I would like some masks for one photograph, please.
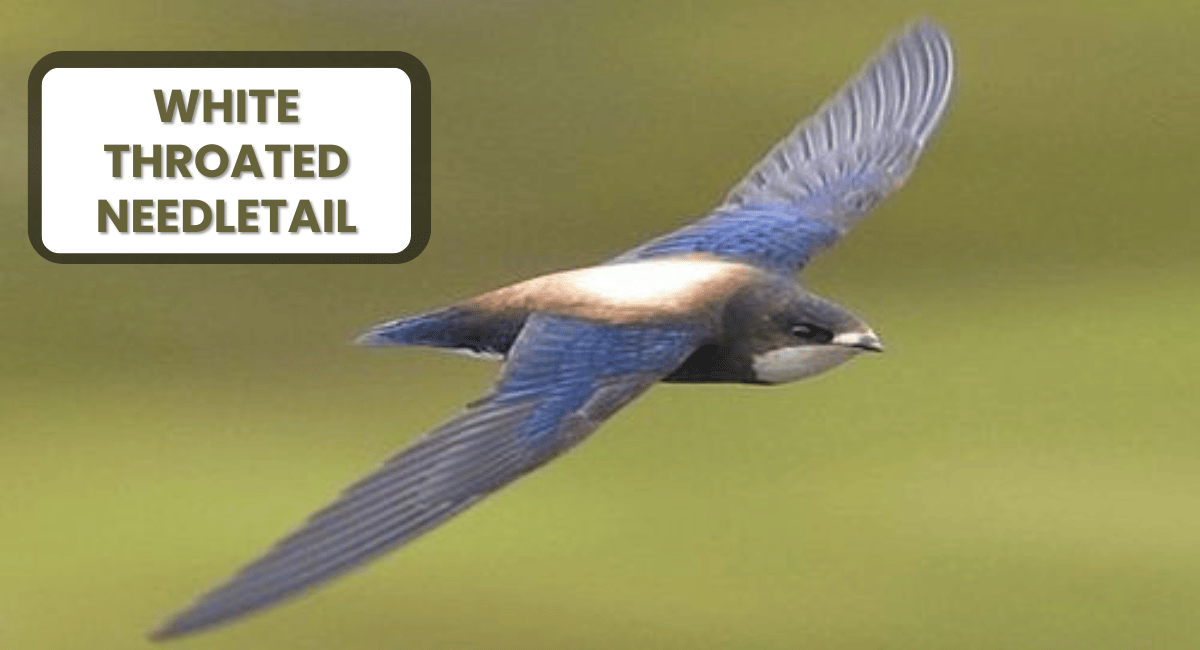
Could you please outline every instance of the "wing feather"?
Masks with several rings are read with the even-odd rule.
[[[800,208],[805,201],[831,191],[842,193],[855,188],[873,191],[882,196],[898,187],[909,175],[920,153],[935,130],[949,102],[953,73],[953,60],[950,42],[944,31],[930,21],[919,21],[908,27],[864,66],[862,71],[782,141],[732,189],[721,207],[760,207],[780,204]],[[841,222],[841,229],[848,228],[864,211],[851,204],[824,216]]]
[[[335,502],[311,516],[306,523],[216,589],[205,595],[150,634],[154,639],[166,639],[209,627],[265,608],[351,570],[425,533],[517,478],[572,447],[614,413],[680,365],[698,345],[703,334],[699,329],[676,326],[610,326],[560,317],[534,315],[519,336],[493,392],[387,461],[381,468],[348,488]]]
[[[821,108],[784,138],[730,191],[723,203],[704,219],[638,247],[613,261],[621,262],[688,253],[709,253],[752,263],[781,273],[801,269],[813,254],[835,242],[881,200],[900,187],[912,171],[919,156],[939,124],[950,99],[953,75],[953,57],[949,37],[931,21],[919,21],[907,27]]]

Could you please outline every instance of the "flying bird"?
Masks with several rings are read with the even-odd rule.
[[[836,242],[883,198],[903,184],[940,121],[950,98],[953,73],[952,47],[945,33],[930,21],[919,21],[905,28],[828,101],[777,144],[706,217],[595,266],[549,274],[474,297],[449,307],[376,325],[358,340],[364,345],[428,346],[504,360],[493,391],[391,458],[222,585],[205,594],[151,633],[153,639],[165,639],[207,628],[265,608],[351,570],[433,529],[497,490],[575,446],[613,414],[659,381],[779,384],[819,374],[865,351],[882,351],[881,341],[861,317],[802,288],[794,278],[814,254]]]

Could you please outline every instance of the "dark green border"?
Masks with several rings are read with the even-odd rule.
[[[32,245],[44,259],[57,263],[399,263],[411,260],[423,251],[430,237],[431,193],[431,92],[428,71],[417,58],[407,53],[387,51],[362,52],[170,51],[111,51],[101,52],[65,51],[48,54],[35,64],[29,78],[28,167],[29,189],[29,235]],[[107,254],[99,253],[65,254],[49,251],[42,242],[41,193],[41,147],[42,79],[54,68],[165,68],[169,67],[190,68],[297,68],[398,68],[406,73],[411,82],[411,182],[412,198],[410,242],[404,250],[393,254],[242,254],[220,253],[184,254]]]

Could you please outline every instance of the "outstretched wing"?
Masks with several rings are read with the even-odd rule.
[[[951,45],[945,33],[931,22],[921,21],[906,28],[834,96],[770,151],[709,216],[691,225],[647,243],[617,259],[623,261],[690,253],[708,253],[747,261],[772,270],[790,272],[802,268],[811,255],[835,242],[880,200],[898,188],[910,174],[924,146],[940,122],[951,93],[953,66]]]
[[[676,369],[702,341],[705,333],[695,326],[611,326],[552,316],[532,316],[512,349],[493,393],[468,407],[466,412],[418,440],[364,479],[347,489],[337,501],[310,517],[307,522],[221,586],[203,596],[152,633],[152,638],[164,639],[192,632],[259,610],[348,571],[432,529],[494,491],[567,450],[662,377]]]

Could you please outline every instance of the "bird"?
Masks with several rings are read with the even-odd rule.
[[[426,346],[503,361],[494,388],[455,417],[413,442],[230,578],[150,632],[151,639],[164,640],[226,623],[307,591],[411,541],[577,445],[616,412],[658,382],[783,384],[825,372],[864,352],[882,352],[881,340],[862,318],[802,287],[796,277],[814,254],[834,244],[873,207],[905,182],[943,117],[952,94],[954,67],[952,45],[944,30],[926,18],[900,29],[843,87],[774,146],[707,216],[593,266],[550,273],[414,316],[391,320],[369,329],[357,341],[368,346]]]

